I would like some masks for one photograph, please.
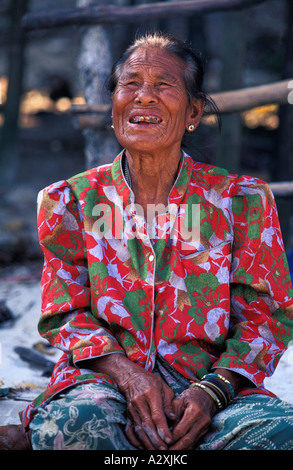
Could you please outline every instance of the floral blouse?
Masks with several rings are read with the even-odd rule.
[[[89,170],[65,181],[53,184],[40,193],[38,205],[38,225],[40,245],[45,256],[42,280],[42,314],[39,324],[40,334],[64,353],[58,362],[45,392],[28,405],[22,415],[24,425],[28,424],[36,408],[64,389],[83,382],[115,383],[106,375],[83,368],[83,361],[112,353],[123,354],[151,372],[158,354],[186,378],[200,378],[214,368],[229,368],[251,380],[252,386],[247,393],[264,391],[263,380],[273,373],[282,354],[292,339],[293,311],[293,292],[274,199],[268,185],[257,178],[228,174],[227,170],[194,161],[183,152],[177,178],[169,196],[168,207],[153,208],[152,218],[146,220],[135,203],[133,194],[124,177],[121,153],[113,163]]]

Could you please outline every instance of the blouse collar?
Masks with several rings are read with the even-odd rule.
[[[131,189],[131,182],[130,175],[125,154],[125,150],[122,150],[114,160],[112,166],[112,179],[119,195],[123,201],[125,205],[134,204],[134,195]],[[193,159],[182,150],[180,162],[177,176],[168,198],[169,204],[174,204],[179,205],[188,187],[191,178],[193,165],[194,164]]]

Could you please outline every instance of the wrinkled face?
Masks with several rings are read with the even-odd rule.
[[[113,97],[113,122],[116,136],[121,145],[130,151],[159,151],[176,147],[180,148],[182,137],[189,124],[194,123],[192,117],[194,113],[194,109],[188,98],[184,80],[184,64],[172,54],[155,47],[142,48],[135,51],[122,66],[120,76]]]

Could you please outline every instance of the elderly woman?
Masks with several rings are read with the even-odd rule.
[[[292,289],[273,196],[265,183],[252,177],[233,175],[222,169],[194,161],[182,150],[183,135],[196,130],[208,99],[202,90],[203,72],[200,58],[188,45],[169,36],[152,35],[138,39],[124,54],[114,67],[110,81],[113,105],[112,115],[114,132],[124,151],[110,164],[95,168],[46,188],[40,195],[38,223],[40,243],[45,257],[42,281],[42,315],[39,325],[40,334],[63,351],[45,392],[27,407],[22,414],[22,428],[9,426],[2,430],[2,446],[13,448],[54,449],[139,449],[160,450],[217,449],[293,449],[293,405],[281,401],[263,386],[264,379],[272,374],[283,352],[292,338],[293,310]]]

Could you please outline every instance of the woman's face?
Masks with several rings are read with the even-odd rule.
[[[133,53],[123,65],[113,97],[113,123],[116,136],[121,145],[130,152],[154,152],[169,149],[180,148],[183,135],[190,124],[198,125],[201,115],[202,104],[191,104],[188,98],[184,78],[184,63],[172,54],[155,47],[146,48],[142,47]]]

